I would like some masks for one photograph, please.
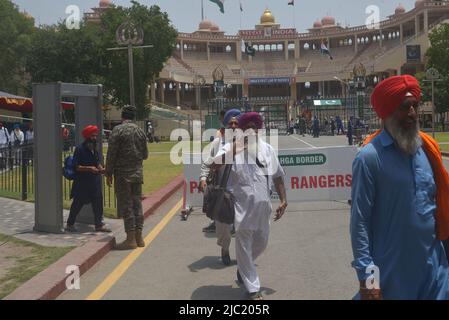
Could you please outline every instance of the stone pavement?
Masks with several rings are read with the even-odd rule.
[[[45,246],[74,246],[78,247],[82,245],[99,234],[95,232],[93,225],[77,224],[78,233],[69,233],[55,234],[36,232],[33,230],[34,224],[34,203],[15,200],[4,198],[0,198],[0,233],[7,235],[11,235],[17,238]],[[110,219],[105,218],[105,222],[110,229],[115,233],[121,232],[123,228],[123,224],[122,220]],[[64,224],[66,221],[69,213],[68,210],[64,210]]]

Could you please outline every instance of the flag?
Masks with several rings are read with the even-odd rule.
[[[326,55],[328,55],[332,61],[333,59],[333,58],[329,50],[326,45],[325,45],[323,41],[321,43],[321,48],[320,50],[321,54]]]
[[[248,45],[242,38],[241,45],[241,49],[242,53],[244,53],[250,56],[255,56],[255,50],[252,46]]]
[[[294,6],[294,0],[289,0],[288,5],[290,5]]]
[[[240,11],[243,12],[243,5],[242,0],[240,0]]]
[[[220,10],[220,12],[224,13],[224,1],[226,0],[209,0],[212,2],[218,5],[218,6]]]

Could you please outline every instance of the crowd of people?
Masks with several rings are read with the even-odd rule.
[[[34,132],[33,127],[31,122],[25,125],[26,129],[25,131],[22,131],[21,125],[17,123],[12,126],[11,133],[8,129],[4,124],[0,122],[0,170],[4,169],[8,167],[8,161],[10,166],[21,164],[19,163],[24,155],[28,160],[32,159],[32,145],[34,137]],[[25,149],[24,146],[28,146]]]
[[[380,299],[449,299],[449,267],[447,242],[449,237],[449,175],[443,164],[437,142],[419,130],[418,113],[421,90],[417,80],[410,76],[396,76],[383,81],[374,89],[371,102],[382,123],[382,128],[367,139],[353,162],[350,227],[351,244],[354,258],[352,262],[360,287],[356,298],[371,300]],[[263,127],[263,120],[260,114],[255,112],[242,113],[235,108],[221,113],[222,128],[217,131],[210,153],[201,165],[200,189],[204,194],[203,212],[214,222],[202,231],[215,231],[223,265],[231,266],[231,234],[235,232],[235,252],[237,263],[236,279],[247,291],[249,299],[262,300],[261,285],[255,262],[268,246],[270,218],[272,212],[271,193],[275,190],[280,197],[273,220],[278,221],[286,212],[287,200],[284,179],[285,173],[280,164],[275,150],[257,134]],[[147,136],[134,122],[135,108],[125,107],[122,113],[123,123],[112,130],[105,167],[101,165],[96,149],[98,128],[90,126],[83,130],[85,141],[77,147],[74,155],[77,174],[72,190],[73,202],[66,229],[73,232],[77,214],[85,204],[93,204],[97,231],[109,232],[102,220],[100,175],[105,174],[109,185],[115,181],[118,217],[123,217],[127,237],[125,241],[117,245],[117,249],[127,250],[145,246],[142,234],[144,220],[141,203],[143,177],[142,162],[148,157]],[[346,132],[337,116],[334,125],[330,121],[331,131]],[[299,118],[299,134],[305,134],[305,121]],[[347,133],[358,125],[353,118],[348,122]],[[371,277],[375,269],[379,277]]]
[[[347,122],[346,131],[345,128],[345,124],[339,115],[327,118],[326,116],[322,122],[317,116],[309,119],[304,115],[296,117],[298,118],[294,121],[292,118],[289,122],[287,135],[295,134],[295,133],[304,137],[308,134],[314,138],[318,138],[322,135],[330,136],[341,135],[345,135],[348,139],[348,145],[352,145],[356,144],[354,141],[356,137],[356,142],[361,142],[364,134],[366,134],[366,126],[361,119],[351,116]]]

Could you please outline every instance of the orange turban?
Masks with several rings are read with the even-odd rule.
[[[85,140],[86,139],[90,138],[93,134],[98,134],[99,132],[99,130],[97,126],[89,125],[83,129],[82,134]]]
[[[407,94],[410,93],[419,101],[421,100],[421,89],[418,81],[415,77],[408,75],[404,75],[400,76],[394,76],[386,79],[379,83],[374,90],[371,97],[371,103],[380,118],[385,119],[395,112],[396,110],[402,103]]]

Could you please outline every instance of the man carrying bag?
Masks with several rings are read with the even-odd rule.
[[[231,262],[229,251],[231,240],[231,232],[234,221],[234,207],[229,193],[225,190],[230,173],[232,164],[219,170],[212,170],[213,160],[218,148],[222,147],[225,143],[225,133],[223,132],[220,137],[217,137],[212,144],[211,157],[203,162],[200,178],[200,190],[205,193],[203,207],[203,211],[209,218],[213,220],[216,226],[217,243],[221,248],[221,256],[223,264],[229,266]],[[224,116],[224,124],[228,129],[235,130],[238,126],[238,118],[240,115],[240,111],[236,109],[231,109]],[[213,207],[218,202],[223,205],[216,207],[221,209],[218,215]]]

